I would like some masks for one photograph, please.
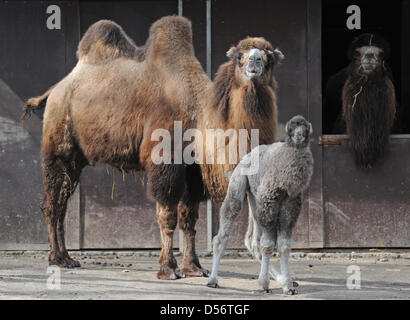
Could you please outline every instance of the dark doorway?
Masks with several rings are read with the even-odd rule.
[[[394,129],[393,133],[410,133],[410,121],[409,114],[406,110],[406,104],[408,100],[404,99],[402,93],[405,91],[402,85],[407,82],[402,80],[408,76],[403,69],[402,60],[406,40],[403,36],[404,28],[403,20],[405,16],[403,9],[407,1],[384,1],[361,0],[356,1],[346,0],[322,1],[322,78],[323,98],[325,98],[325,91],[327,82],[330,77],[335,74],[348,65],[347,49],[351,41],[360,34],[365,33],[373,33],[381,35],[389,42],[391,50],[391,54],[390,58],[387,62],[392,71],[398,104],[397,117],[400,117],[400,125]],[[361,11],[361,30],[349,30],[346,26],[346,21],[350,14],[346,14],[346,9],[353,4],[359,6]],[[334,121],[334,114],[324,108],[322,117],[323,123],[323,134],[332,134],[331,126]]]

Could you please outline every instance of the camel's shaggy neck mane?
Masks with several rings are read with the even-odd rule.
[[[242,108],[250,117],[260,117],[271,118],[272,116],[273,101],[272,88],[267,85],[260,84],[250,80],[247,84],[239,84],[235,79],[235,62],[230,61],[220,67],[215,77],[213,95],[211,101],[211,106],[217,109],[217,111],[222,115],[223,119],[227,122],[231,108]],[[233,95],[239,95],[239,102],[232,106],[232,99]]]
[[[261,117],[270,118],[272,115],[272,97],[270,88],[267,86],[252,82],[251,81],[249,85],[242,88],[243,92],[243,106],[246,111],[251,115]]]
[[[391,128],[393,124],[395,113],[395,98],[394,87],[388,75],[388,71],[383,68],[370,75],[363,76],[354,72],[355,65],[351,64],[350,69],[351,76],[346,83],[343,94],[344,98],[344,106],[343,115],[346,122],[346,128],[351,140],[352,147],[355,151],[356,161],[359,166],[364,167],[373,166],[384,152],[388,141]]]

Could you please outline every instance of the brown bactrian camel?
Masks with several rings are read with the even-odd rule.
[[[251,129],[258,129],[258,144],[271,144],[277,140],[277,84],[273,74],[273,67],[285,58],[278,49],[274,49],[270,43],[263,38],[259,37],[249,38],[240,41],[236,47],[231,47],[227,53],[229,61],[220,66],[210,90],[209,98],[199,114],[198,127],[204,139],[203,148],[204,161],[200,165],[204,183],[211,198],[217,203],[221,203],[226,195],[228,184],[226,173],[234,169],[240,158],[250,151]],[[234,133],[239,144],[241,143],[239,130],[247,130],[247,145],[244,154],[237,154],[237,162],[229,161],[229,144]],[[208,137],[214,137],[205,133],[211,129],[222,129],[227,138],[225,142],[227,146],[221,150],[226,154],[222,164],[218,163],[217,143],[213,139],[209,141]],[[211,162],[205,157],[211,153]]]
[[[275,140],[276,122],[276,108],[272,72],[273,65],[281,58],[280,52],[272,50],[270,44],[262,39],[245,40],[248,46],[230,50],[231,62],[221,67],[213,86],[193,53],[191,22],[183,17],[170,16],[159,19],[151,26],[146,44],[138,48],[116,23],[106,20],[100,21],[91,26],[82,39],[77,52],[78,62],[71,73],[41,96],[27,101],[22,119],[34,109],[45,106],[43,125],[42,158],[45,192],[41,207],[47,225],[50,247],[49,263],[63,267],[80,267],[79,263],[69,256],[64,241],[64,222],[67,200],[74,191],[83,168],[98,162],[108,164],[124,172],[144,170],[148,176],[147,193],[157,202],[157,217],[161,233],[162,247],[159,260],[160,269],[156,276],[160,279],[174,279],[187,276],[207,276],[209,272],[201,267],[195,251],[195,224],[197,220],[199,202],[214,194],[205,188],[202,182],[200,167],[197,163],[189,164],[174,161],[156,164],[151,155],[158,144],[158,140],[152,138],[157,129],[166,130],[173,137],[175,123],[180,122],[183,133],[189,128],[196,128],[200,120],[202,128],[206,121],[205,116],[214,109],[213,117],[226,127],[236,120],[232,116],[233,108],[240,108],[243,115],[238,121],[244,121],[245,128],[260,128],[270,136],[262,139],[266,143]],[[180,270],[173,254],[173,235],[177,222],[184,235],[184,256]],[[237,88],[244,90],[243,100],[250,101],[242,106],[238,99],[231,101]],[[256,96],[263,87],[261,98],[252,98],[252,93],[246,94],[246,87]],[[259,48],[251,47],[252,40]],[[174,159],[174,152],[168,155]],[[204,173],[203,177],[213,178]],[[236,122],[235,128],[242,126]]]

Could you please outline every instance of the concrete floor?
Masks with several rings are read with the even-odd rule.
[[[73,256],[81,261],[83,267],[75,269],[61,269],[61,289],[52,290],[47,288],[47,280],[50,276],[47,272],[47,253],[2,254],[0,256],[0,299],[165,299],[253,299],[401,299],[410,299],[410,259],[388,259],[310,258],[292,258],[290,263],[293,276],[299,282],[298,295],[292,296],[283,296],[280,288],[274,281],[270,281],[274,293],[268,294],[259,291],[257,281],[259,266],[254,260],[244,257],[223,257],[220,269],[219,289],[213,289],[206,286],[207,278],[188,278],[171,281],[160,281],[156,279],[156,272],[158,267],[157,258],[152,256],[118,255],[114,253],[104,255],[81,253],[73,253]],[[361,290],[348,290],[346,285],[349,275],[346,268],[351,265],[359,265],[361,276]],[[204,267],[211,268],[212,257],[204,257],[200,259]],[[278,266],[278,257],[271,260]],[[181,260],[180,255],[177,260]]]

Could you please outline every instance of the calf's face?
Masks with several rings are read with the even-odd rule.
[[[307,121],[304,117],[298,115],[289,120],[286,125],[285,129],[288,136],[288,142],[292,145],[299,147],[307,146],[309,142],[310,136],[312,135],[313,131],[311,123]]]

